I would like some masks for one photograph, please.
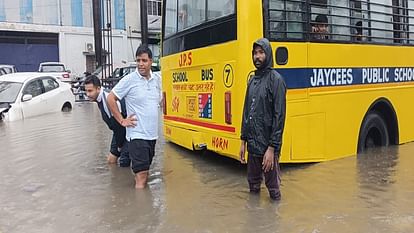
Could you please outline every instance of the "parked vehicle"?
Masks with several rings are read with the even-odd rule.
[[[102,84],[105,89],[110,89],[121,79],[127,75],[135,71],[136,70],[136,66],[135,62],[131,62],[129,65],[117,67],[109,77],[105,79],[102,78],[102,66],[98,67],[93,73],[86,72],[81,76],[76,77],[76,80],[72,82],[72,88],[73,92],[76,96],[76,101],[82,101],[87,100],[84,87],[84,81],[87,76],[92,74],[96,76],[102,80]],[[151,69],[154,74],[158,76],[162,76],[160,70],[157,64],[153,62]]]
[[[3,75],[7,74],[6,70],[4,68],[0,68],[0,76]]]
[[[16,73],[17,71],[16,67],[13,65],[0,64],[0,75],[8,74],[12,73]]]
[[[134,72],[135,71],[137,67],[136,64],[131,62],[129,65],[121,67],[115,69],[113,73],[112,78],[118,78],[118,79],[122,78],[130,73]],[[153,63],[151,67],[152,72],[159,72],[160,70],[156,63]]]
[[[66,69],[65,65],[63,63],[55,62],[42,62],[44,63],[40,63],[39,67],[38,72],[48,73],[52,73],[53,76],[60,80],[64,82],[72,82],[74,78],[73,74],[72,76],[70,70]]]
[[[63,111],[70,111],[74,105],[75,98],[71,90],[71,86],[50,75],[46,75],[43,73],[27,72],[8,74],[0,77],[0,119],[8,121],[13,121],[52,112]]]
[[[75,96],[75,100],[78,101],[86,101],[88,100],[85,89],[84,82],[87,76],[91,75],[92,74],[88,72],[84,72],[82,76],[78,76],[76,77],[76,81],[74,81],[71,83],[72,91]]]

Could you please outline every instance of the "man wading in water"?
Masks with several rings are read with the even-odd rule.
[[[286,86],[280,74],[273,70],[273,56],[270,44],[267,39],[260,39],[253,44],[253,62],[256,68],[255,75],[249,81],[246,92],[242,120],[240,159],[242,163],[246,163],[245,155],[247,143],[247,150],[249,153],[247,164],[248,170],[248,182],[251,193],[259,193],[263,175],[264,174],[266,186],[269,192],[270,198],[274,200],[280,200],[281,196],[280,189],[280,179],[279,158],[281,150],[286,108]]]

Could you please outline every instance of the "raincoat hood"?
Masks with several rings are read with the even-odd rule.
[[[256,46],[260,46],[264,51],[266,56],[265,61],[259,69],[258,67],[258,71],[263,71],[269,69],[271,69],[273,66],[273,54],[271,46],[269,40],[265,38],[262,38],[253,43],[252,54],[252,58],[254,63],[253,53],[254,55],[254,49]]]

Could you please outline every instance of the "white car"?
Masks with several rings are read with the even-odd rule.
[[[16,73],[17,71],[16,67],[14,65],[10,65],[0,64],[0,75],[3,75],[11,73]]]
[[[47,73],[56,78],[64,82],[72,82],[74,78],[72,74],[71,76],[71,71],[66,69],[65,65],[63,63],[55,62],[41,62],[39,66],[38,72]]]
[[[27,72],[23,73],[16,73],[0,76],[0,120],[13,121],[52,112],[65,111],[69,111],[74,107],[75,98],[71,90],[70,84],[64,83],[52,76],[41,73],[32,73]]]

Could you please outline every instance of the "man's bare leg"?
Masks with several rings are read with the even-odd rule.
[[[135,181],[136,183],[135,188],[138,189],[144,189],[146,187],[148,176],[148,172],[149,174],[148,170],[146,171],[142,171],[135,174]]]
[[[108,164],[116,164],[117,162],[118,157],[117,157],[111,153],[109,153],[108,157],[107,155],[107,160]]]

